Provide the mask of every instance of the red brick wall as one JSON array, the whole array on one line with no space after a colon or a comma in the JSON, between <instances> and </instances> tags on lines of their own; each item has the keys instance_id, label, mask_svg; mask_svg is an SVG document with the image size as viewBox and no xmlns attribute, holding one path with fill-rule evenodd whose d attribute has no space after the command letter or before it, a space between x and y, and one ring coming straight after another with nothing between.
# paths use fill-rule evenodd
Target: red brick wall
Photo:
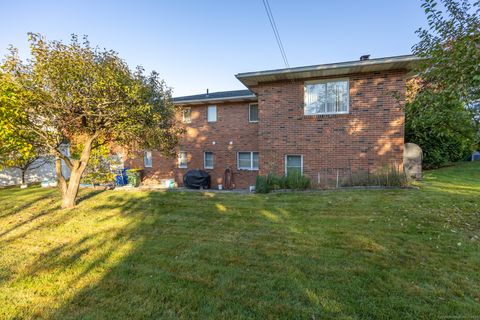
<instances>
[{"instance_id":1,"label":"red brick wall","mask_svg":"<svg viewBox=\"0 0 480 320\"><path fill-rule=\"evenodd\" d=\"M228 167L233 169L236 188L245 188L254 184L258 173L264 175L271 171L284 175L286 154L304 155L304 174L310 177L315 185L320 174L322 179L339 171L343 174L349 171L367 170L372 171L388 165L402 166L404 137L404 114L402 108L405 87L406 71L396 70L381 72L357 74L340 77L349 79L349 113L339 115L305 116L303 108L304 100L304 80L286 81L261 84L252 89L258 94L259 112L259 123L248 123L248 103L217 103L217 122L211 123L207 122L207 105L192 105L191 124L186 124L187 132L181 141L178 150L188 152L188 169L178 169L177 159L166 159L157 152L153 152L153 168L145 168L145 183L158 183L159 179L174 177L181 186L184 173L190 169L203 169L204 151L214 152L214 170L206 169L212 175L212 186L223 184L224 171ZM237 169L237 151L259 151L260 171L243 171ZM143 155L128 162L131 167L143 167Z\"/></svg>"},{"instance_id":2,"label":"red brick wall","mask_svg":"<svg viewBox=\"0 0 480 320\"><path fill-rule=\"evenodd\" d=\"M404 114L397 95L404 99L406 71L381 72L349 75L349 113L340 115L305 116L303 108L304 98L304 81L287 81L261 84L253 89L258 95L260 115L259 130L260 174L264 175L270 171L284 174L285 154L304 155L304 174L311 177L312 181L316 182L320 173L324 175L331 169L330 174L350 168L354 171L359 170L374 170L387 165L402 166L404 135Z\"/></svg>"},{"instance_id":3,"label":"red brick wall","mask_svg":"<svg viewBox=\"0 0 480 320\"><path fill-rule=\"evenodd\" d=\"M191 105L191 124L182 124L187 130L178 147L178 151L186 151L188 155L188 169L178 168L177 159L168 159L162 156L157 152L153 152L153 163L152 168L144 168L144 184L154 184L163 179L175 177L178 184L182 185L184 173L191 169L201 169L210 173L212 180L212 186L216 187L220 184L224 184L224 171L228 166L233 170L235 187L240 188L247 188L254 184L258 171L237 170L237 151L258 151L258 123L250 123L248 118L249 102L239 103L217 103L217 122L207 122L207 105ZM214 152L214 169L204 169L204 151ZM143 168L143 154L128 161L129 166Z\"/></svg>"}]
</instances>

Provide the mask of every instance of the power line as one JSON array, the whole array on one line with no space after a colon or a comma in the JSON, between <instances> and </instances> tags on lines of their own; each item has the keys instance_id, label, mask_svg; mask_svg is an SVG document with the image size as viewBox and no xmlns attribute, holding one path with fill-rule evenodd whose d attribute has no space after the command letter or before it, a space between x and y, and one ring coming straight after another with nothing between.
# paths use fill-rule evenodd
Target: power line
<instances>
[{"instance_id":1,"label":"power line","mask_svg":"<svg viewBox=\"0 0 480 320\"><path fill-rule=\"evenodd\" d=\"M269 20L271 26L273 31L281 54L286 67L288 68L290 67L288 61L278 30L278 29L275 22L274 17L269 4L268 0L262 0Z\"/></svg>"}]
</instances>

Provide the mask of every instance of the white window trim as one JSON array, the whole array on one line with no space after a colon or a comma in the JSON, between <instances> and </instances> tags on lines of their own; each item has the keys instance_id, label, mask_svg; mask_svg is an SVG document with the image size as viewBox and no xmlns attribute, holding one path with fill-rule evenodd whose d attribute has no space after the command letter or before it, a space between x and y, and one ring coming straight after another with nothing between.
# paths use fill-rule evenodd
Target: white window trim
<instances>
[{"instance_id":1,"label":"white window trim","mask_svg":"<svg viewBox=\"0 0 480 320\"><path fill-rule=\"evenodd\" d=\"M210 151L205 151L204 154L204 169L214 169L214 153ZM212 155L212 166L207 166L206 163L206 155L207 153L211 153Z\"/></svg>"},{"instance_id":2,"label":"white window trim","mask_svg":"<svg viewBox=\"0 0 480 320\"><path fill-rule=\"evenodd\" d=\"M285 154L285 158L284 162L285 166L285 176L287 176L287 157L290 156L300 156L301 158L301 175L303 175L304 163L304 159L303 155L297 154Z\"/></svg>"},{"instance_id":3,"label":"white window trim","mask_svg":"<svg viewBox=\"0 0 480 320\"><path fill-rule=\"evenodd\" d=\"M217 105L208 105L207 108L207 122L217 122L218 120L218 112ZM209 117L209 112L208 112L210 108L214 108L215 110L215 120L209 120L208 115Z\"/></svg>"},{"instance_id":4,"label":"white window trim","mask_svg":"<svg viewBox=\"0 0 480 320\"><path fill-rule=\"evenodd\" d=\"M257 123L259 122L258 117L259 119L259 114L258 103L251 103L250 102L248 111L249 117L249 122L252 123ZM250 109L252 105L256 105L257 107L257 120L251 120L250 115L251 117L251 113Z\"/></svg>"},{"instance_id":5,"label":"white window trim","mask_svg":"<svg viewBox=\"0 0 480 320\"><path fill-rule=\"evenodd\" d=\"M192 110L191 107L184 107L184 109L182 109L182 122L185 123L191 123L191 115ZM186 120L185 113L188 109L189 110L190 118Z\"/></svg>"},{"instance_id":6,"label":"white window trim","mask_svg":"<svg viewBox=\"0 0 480 320\"><path fill-rule=\"evenodd\" d=\"M152 168L153 164L153 155L151 151L147 150L145 151L144 152L144 167L147 168ZM145 161L145 160L147 153L150 153L150 165L147 165Z\"/></svg>"},{"instance_id":7,"label":"white window trim","mask_svg":"<svg viewBox=\"0 0 480 320\"><path fill-rule=\"evenodd\" d=\"M258 151L238 151L237 154L237 169L240 170L257 171L260 169L258 168L254 168L253 165L253 153L257 153L259 157L259 155ZM250 164L251 166L249 168L245 167L240 167L239 162L239 153L250 153Z\"/></svg>"},{"instance_id":8,"label":"white window trim","mask_svg":"<svg viewBox=\"0 0 480 320\"><path fill-rule=\"evenodd\" d=\"M350 83L349 78L334 78L332 79L327 79L315 80L305 81L304 84L304 116L328 115L345 114L349 114L350 104ZM346 80L347 84L347 109L346 111L334 112L329 112L310 114L305 114L305 86L308 84L318 84L336 82L341 82Z\"/></svg>"},{"instance_id":9,"label":"white window trim","mask_svg":"<svg viewBox=\"0 0 480 320\"><path fill-rule=\"evenodd\" d=\"M184 151L179 151L178 158L178 168L188 168L188 152ZM184 165L181 164L181 159L180 155L181 153L185 153L186 155L186 164Z\"/></svg>"}]
</instances>

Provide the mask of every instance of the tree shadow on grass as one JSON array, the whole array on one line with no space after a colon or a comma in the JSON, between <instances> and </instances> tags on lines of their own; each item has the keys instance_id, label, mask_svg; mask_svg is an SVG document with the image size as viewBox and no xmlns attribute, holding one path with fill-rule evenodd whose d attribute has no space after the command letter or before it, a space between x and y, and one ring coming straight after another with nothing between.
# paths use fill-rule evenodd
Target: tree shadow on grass
<instances>
[{"instance_id":1,"label":"tree shadow on grass","mask_svg":"<svg viewBox=\"0 0 480 320\"><path fill-rule=\"evenodd\" d=\"M109 204L100 203L91 210L101 210L106 215L94 217L100 222L113 225L79 238L75 241L57 245L26 267L23 273L24 279L47 279L61 270L67 274L61 285L55 292L56 299L64 299L64 304L56 310L49 310L47 306L40 307L39 314L51 318L63 319L104 318L160 318L164 317L185 318L206 317L210 316L234 318L253 317L265 318L271 313L278 314L275 304L279 292L295 300L282 302L283 313L292 316L309 312L322 306L314 307L310 301L305 299L306 290L275 272L271 273L272 268L284 268L270 260L280 254L279 248L270 248L261 243L269 227L277 235L288 231L285 227L246 208L235 209L224 204L214 196L207 199L200 195L190 196L150 192L127 201L124 195L111 193L108 197ZM249 219L255 220L251 227L244 225L240 231L235 224ZM128 222L119 227L115 225L118 216L126 218ZM267 224L263 228L258 224Z\"/></svg>"},{"instance_id":2,"label":"tree shadow on grass","mask_svg":"<svg viewBox=\"0 0 480 320\"><path fill-rule=\"evenodd\" d=\"M90 199L99 195L106 191L102 189L100 190L85 190L88 192L83 193L83 191L77 199L77 205L80 205L82 202Z\"/></svg>"},{"instance_id":3,"label":"tree shadow on grass","mask_svg":"<svg viewBox=\"0 0 480 320\"><path fill-rule=\"evenodd\" d=\"M388 301L389 294L402 289L402 282L391 287L387 257L375 257L379 244L374 239L345 234L344 239L359 242L346 249L340 235L333 237L322 237L322 228L312 228L336 217L329 215L322 220L312 215L311 224L298 218L304 214L300 210L328 212L330 206L325 203L312 205L307 209L298 205L298 199L292 200L282 196L238 196L147 192L127 193L111 193L102 194L101 201L84 201L82 205L92 205L89 213L82 213L90 224L88 231L53 247L25 267L17 282L39 282L38 295L53 295L52 300L62 304L57 308L45 304L37 306L34 312L40 317L62 319L186 318L305 318L360 317L373 318L380 315L385 317L406 316L413 310L398 297ZM32 317L30 313L25 312L17 317ZM336 226L330 221L332 231Z\"/></svg>"}]
</instances>

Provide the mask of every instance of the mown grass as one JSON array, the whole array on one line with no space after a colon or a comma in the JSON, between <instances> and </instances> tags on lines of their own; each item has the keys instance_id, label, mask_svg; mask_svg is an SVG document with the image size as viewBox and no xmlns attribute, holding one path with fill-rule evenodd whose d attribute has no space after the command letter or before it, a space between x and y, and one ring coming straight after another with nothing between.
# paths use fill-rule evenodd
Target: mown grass
<instances>
[{"instance_id":1,"label":"mown grass","mask_svg":"<svg viewBox=\"0 0 480 320\"><path fill-rule=\"evenodd\" d=\"M338 317L348 319L420 319L478 317L480 312L480 165L463 164L454 167L428 172L417 190L360 190L258 195L159 192L81 191L82 200L75 210L60 210L58 192L51 189L30 188L26 190L8 189L0 191L0 319L44 318L65 319L144 319L149 318L184 319L205 318L242 319L246 318L269 319L283 318L314 319Z\"/></svg>"}]
</instances>

